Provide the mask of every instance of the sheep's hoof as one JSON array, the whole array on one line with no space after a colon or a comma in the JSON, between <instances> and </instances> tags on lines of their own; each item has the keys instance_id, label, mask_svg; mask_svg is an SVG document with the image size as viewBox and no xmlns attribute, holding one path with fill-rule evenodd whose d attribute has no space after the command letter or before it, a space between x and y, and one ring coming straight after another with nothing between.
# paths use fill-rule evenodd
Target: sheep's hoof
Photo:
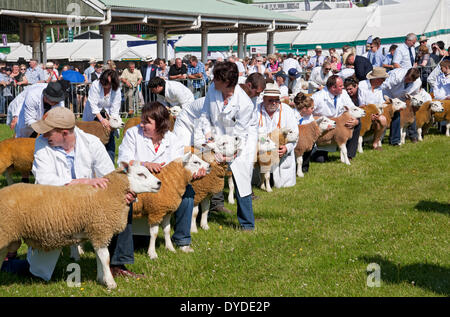
<instances>
[{"instance_id":1,"label":"sheep's hoof","mask_svg":"<svg viewBox=\"0 0 450 317\"><path fill-rule=\"evenodd\" d=\"M170 246L166 246L166 249L170 251L170 252L174 252L175 254L176 251L174 247L172 246L174 245L168 245Z\"/></svg>"},{"instance_id":2,"label":"sheep's hoof","mask_svg":"<svg viewBox=\"0 0 450 317\"><path fill-rule=\"evenodd\" d=\"M304 174L302 173L297 173L297 177L304 177Z\"/></svg>"},{"instance_id":3,"label":"sheep's hoof","mask_svg":"<svg viewBox=\"0 0 450 317\"><path fill-rule=\"evenodd\" d=\"M191 228L190 232L191 230L191 233L198 233L198 231L196 227L195 228Z\"/></svg>"},{"instance_id":4,"label":"sheep's hoof","mask_svg":"<svg viewBox=\"0 0 450 317\"><path fill-rule=\"evenodd\" d=\"M260 187L261 190L266 190L265 185L266 184L262 184Z\"/></svg>"},{"instance_id":5,"label":"sheep's hoof","mask_svg":"<svg viewBox=\"0 0 450 317\"><path fill-rule=\"evenodd\" d=\"M208 225L209 224L201 224L201 228L204 230L209 230L210 229Z\"/></svg>"},{"instance_id":6,"label":"sheep's hoof","mask_svg":"<svg viewBox=\"0 0 450 317\"><path fill-rule=\"evenodd\" d=\"M151 260L154 260L158 258L158 257L155 251L155 253L152 252L149 252L148 254Z\"/></svg>"},{"instance_id":7,"label":"sheep's hoof","mask_svg":"<svg viewBox=\"0 0 450 317\"><path fill-rule=\"evenodd\" d=\"M102 285L106 286L108 290L109 289L115 289L117 286L116 282L114 280L110 281L105 280L101 279L99 279L98 282Z\"/></svg>"},{"instance_id":8,"label":"sheep's hoof","mask_svg":"<svg viewBox=\"0 0 450 317\"><path fill-rule=\"evenodd\" d=\"M266 191L269 192L273 192L273 191L269 186L269 189L268 187Z\"/></svg>"},{"instance_id":9,"label":"sheep's hoof","mask_svg":"<svg viewBox=\"0 0 450 317\"><path fill-rule=\"evenodd\" d=\"M234 199L228 199L228 203L230 204L234 204L235 203Z\"/></svg>"},{"instance_id":10,"label":"sheep's hoof","mask_svg":"<svg viewBox=\"0 0 450 317\"><path fill-rule=\"evenodd\" d=\"M184 246L180 247L180 250L185 253L190 253L194 252L194 250L191 246L187 245L188 246Z\"/></svg>"}]
</instances>

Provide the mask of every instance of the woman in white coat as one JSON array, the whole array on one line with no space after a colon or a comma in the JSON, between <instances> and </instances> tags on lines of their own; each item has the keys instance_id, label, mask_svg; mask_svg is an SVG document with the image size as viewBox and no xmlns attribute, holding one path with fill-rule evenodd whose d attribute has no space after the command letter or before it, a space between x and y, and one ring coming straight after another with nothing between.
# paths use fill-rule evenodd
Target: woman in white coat
<instances>
[{"instance_id":1,"label":"woman in white coat","mask_svg":"<svg viewBox=\"0 0 450 317\"><path fill-rule=\"evenodd\" d=\"M163 167L175 159L180 158L184 155L184 145L178 137L173 132L169 131L169 112L160 102L154 102L145 105L142 110L141 123L138 125L128 129L119 148L119 153L118 160L132 163L135 161L139 161L153 173L159 173ZM187 252L191 252L194 250L190 247L191 239L190 231L195 194L191 185L188 185L184 194L180 205L175 214L175 229L172 239L175 244L179 246L182 251ZM194 175L195 179L207 175L204 169Z\"/></svg>"},{"instance_id":2,"label":"woman in white coat","mask_svg":"<svg viewBox=\"0 0 450 317\"><path fill-rule=\"evenodd\" d=\"M111 69L108 69L103 72L99 79L92 83L89 90L89 96L83 112L83 121L98 121L107 129L111 129L109 122L102 114L102 109L111 117L119 117L122 97L119 78L117 72ZM111 133L109 141L105 146L108 153L112 161L114 162L115 156L115 133Z\"/></svg>"},{"instance_id":3,"label":"woman in white coat","mask_svg":"<svg viewBox=\"0 0 450 317\"><path fill-rule=\"evenodd\" d=\"M189 146L194 145L194 134L195 126L199 124L200 118L201 113L204 105L205 97L202 97L184 106L182 110L178 115L175 122L173 131L181 141L184 146Z\"/></svg>"},{"instance_id":4,"label":"woman in white coat","mask_svg":"<svg viewBox=\"0 0 450 317\"><path fill-rule=\"evenodd\" d=\"M288 128L294 130L292 131L298 130L298 126L295 113L289 105L282 103L280 99L281 95L278 85L269 83L263 93L263 102L258 105L258 133L263 133L268 134L277 128L279 129ZM295 186L296 182L296 165L294 149L297 142L279 146L278 152L280 159L279 164L272 165L271 170L276 188L288 187Z\"/></svg>"},{"instance_id":5,"label":"woman in white coat","mask_svg":"<svg viewBox=\"0 0 450 317\"><path fill-rule=\"evenodd\" d=\"M255 226L252 204L251 193L252 193L251 182L257 142L257 118L255 114L253 103L246 93L238 84L239 72L235 63L229 62L217 63L214 68L214 82L210 87L206 97L200 120L200 124L196 127L196 135L203 135L205 143L209 141L215 136L226 135L224 134L241 137L241 145L236 157L226 157L218 159L230 162L230 167L233 173L233 180L236 186L237 206L237 216L242 229L247 230L253 230Z\"/></svg>"},{"instance_id":6,"label":"woman in white coat","mask_svg":"<svg viewBox=\"0 0 450 317\"><path fill-rule=\"evenodd\" d=\"M160 77L156 77L151 79L148 85L149 89L151 89L151 92L157 95L157 101L169 107L178 106L182 108L186 105L194 101L194 96L192 92L185 86L181 83L177 81L167 81Z\"/></svg>"}]
</instances>

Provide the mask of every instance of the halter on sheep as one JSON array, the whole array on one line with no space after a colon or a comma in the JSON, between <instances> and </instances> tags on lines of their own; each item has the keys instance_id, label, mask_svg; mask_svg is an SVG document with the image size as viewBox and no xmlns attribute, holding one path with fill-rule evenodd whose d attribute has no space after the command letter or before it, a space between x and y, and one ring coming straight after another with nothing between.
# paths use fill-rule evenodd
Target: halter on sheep
<instances>
[{"instance_id":1,"label":"halter on sheep","mask_svg":"<svg viewBox=\"0 0 450 317\"><path fill-rule=\"evenodd\" d=\"M79 243L85 240L90 240L95 250L97 261L97 280L109 288L115 288L116 284L109 268L109 252L107 247L113 235L122 232L126 226L129 207L124 196L131 191L135 193L158 192L162 183L137 161L133 166L123 163L124 168L118 169L105 176L109 181L107 189L93 188L89 185L57 186L26 184L21 183L6 187L0 190L0 216L3 220L0 224L0 267L7 252L15 252L20 244L21 239L34 248L47 251Z\"/></svg>"}]
</instances>

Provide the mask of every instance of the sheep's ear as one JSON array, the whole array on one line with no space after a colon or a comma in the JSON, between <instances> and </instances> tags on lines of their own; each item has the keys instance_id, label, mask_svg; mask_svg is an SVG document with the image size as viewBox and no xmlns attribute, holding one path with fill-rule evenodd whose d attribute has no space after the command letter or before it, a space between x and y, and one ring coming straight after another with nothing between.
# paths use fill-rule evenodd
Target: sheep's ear
<instances>
[{"instance_id":1,"label":"sheep's ear","mask_svg":"<svg viewBox=\"0 0 450 317\"><path fill-rule=\"evenodd\" d=\"M350 108L348 106L344 106L345 111L350 111Z\"/></svg>"},{"instance_id":2,"label":"sheep's ear","mask_svg":"<svg viewBox=\"0 0 450 317\"><path fill-rule=\"evenodd\" d=\"M405 95L406 99L412 99L413 96L411 94L407 93Z\"/></svg>"},{"instance_id":3,"label":"sheep's ear","mask_svg":"<svg viewBox=\"0 0 450 317\"><path fill-rule=\"evenodd\" d=\"M392 101L389 97L385 95L384 98L386 102L391 103L392 103Z\"/></svg>"},{"instance_id":4,"label":"sheep's ear","mask_svg":"<svg viewBox=\"0 0 450 317\"><path fill-rule=\"evenodd\" d=\"M122 170L126 173L128 173L130 165L130 164L124 161L121 161L119 165L121 169L124 169Z\"/></svg>"},{"instance_id":5,"label":"sheep's ear","mask_svg":"<svg viewBox=\"0 0 450 317\"><path fill-rule=\"evenodd\" d=\"M183 157L183 165L186 165L189 161L192 155L192 153L186 153Z\"/></svg>"},{"instance_id":6,"label":"sheep's ear","mask_svg":"<svg viewBox=\"0 0 450 317\"><path fill-rule=\"evenodd\" d=\"M322 116L320 117L316 120L316 123L319 124L324 120L324 117Z\"/></svg>"}]
</instances>

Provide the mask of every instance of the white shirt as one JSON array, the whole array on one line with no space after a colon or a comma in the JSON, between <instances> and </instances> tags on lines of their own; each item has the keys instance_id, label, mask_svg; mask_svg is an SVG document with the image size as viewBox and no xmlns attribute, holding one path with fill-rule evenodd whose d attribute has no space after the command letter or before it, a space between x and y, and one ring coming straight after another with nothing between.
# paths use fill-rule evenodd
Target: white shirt
<instances>
[{"instance_id":1,"label":"white shirt","mask_svg":"<svg viewBox=\"0 0 450 317\"><path fill-rule=\"evenodd\" d=\"M325 56L323 55L319 55L321 56L314 55L316 56L311 57L309 61L307 66L308 68L312 68L320 66L323 64L325 60ZM317 60L318 58L318 62L317 64Z\"/></svg>"},{"instance_id":2,"label":"white shirt","mask_svg":"<svg viewBox=\"0 0 450 317\"><path fill-rule=\"evenodd\" d=\"M450 75L446 76L445 77L444 73L440 72L436 79L436 83L433 87L434 98L442 100L447 98L450 94Z\"/></svg>"},{"instance_id":3,"label":"white shirt","mask_svg":"<svg viewBox=\"0 0 450 317\"><path fill-rule=\"evenodd\" d=\"M373 90L369 80L364 80L366 81L360 81L358 87L358 97L359 105L365 105L372 104L379 105L384 103L383 91L380 85L379 87L378 87Z\"/></svg>"},{"instance_id":4,"label":"white shirt","mask_svg":"<svg viewBox=\"0 0 450 317\"><path fill-rule=\"evenodd\" d=\"M400 65L402 69L403 68L408 69L413 67L413 63L412 65L411 62L409 50L408 46L404 43L403 43L399 45L395 51L392 62L392 64L396 63ZM413 58L414 61L416 56L414 47L411 47L412 54Z\"/></svg>"},{"instance_id":5,"label":"white shirt","mask_svg":"<svg viewBox=\"0 0 450 317\"><path fill-rule=\"evenodd\" d=\"M304 116L304 117L300 115L301 114L297 111L299 116L298 121L297 121L299 125L302 125L310 123L314 121L315 120L313 115L312 114L308 116Z\"/></svg>"},{"instance_id":6,"label":"white shirt","mask_svg":"<svg viewBox=\"0 0 450 317\"><path fill-rule=\"evenodd\" d=\"M250 74L258 72L258 66L256 65L252 66L248 66L248 75L250 75ZM266 69L264 65L262 63L260 66L260 70L259 72L260 74L264 74Z\"/></svg>"},{"instance_id":7,"label":"white shirt","mask_svg":"<svg viewBox=\"0 0 450 317\"><path fill-rule=\"evenodd\" d=\"M105 98L103 86L101 85L99 80L95 80L91 85L89 91L89 95L83 113L83 121L92 121L96 118L96 114L100 113L103 108L109 116L114 116L118 117L120 111L122 95L120 87L115 91L111 89L109 94Z\"/></svg>"},{"instance_id":8,"label":"white shirt","mask_svg":"<svg viewBox=\"0 0 450 317\"><path fill-rule=\"evenodd\" d=\"M335 108L334 103L334 96L328 91L327 86L320 91L317 92L312 95L314 102L314 110L313 114L316 116L325 116L330 118L334 118L339 116L345 112L345 106L350 105L350 106L354 105L351 99L345 90L342 90L342 94L337 96L337 103Z\"/></svg>"},{"instance_id":9,"label":"white shirt","mask_svg":"<svg viewBox=\"0 0 450 317\"><path fill-rule=\"evenodd\" d=\"M340 72L337 75L343 79L344 80L349 77L353 76L355 72L354 68L342 68Z\"/></svg>"},{"instance_id":10,"label":"white shirt","mask_svg":"<svg viewBox=\"0 0 450 317\"><path fill-rule=\"evenodd\" d=\"M7 125L10 125L11 122L14 117L19 117L24 102L27 94L30 88L33 87L39 87L37 86L47 87L48 83L36 83L36 84L25 86L23 91L12 100L8 108Z\"/></svg>"},{"instance_id":11,"label":"white shirt","mask_svg":"<svg viewBox=\"0 0 450 317\"><path fill-rule=\"evenodd\" d=\"M421 88L422 83L420 77L414 82L409 84L405 87L404 78L408 70L409 69L403 68L398 68L389 72L389 76L384 82L381 87L383 91L383 95L385 95L391 98L398 98L404 101L407 93L413 95L419 92Z\"/></svg>"},{"instance_id":12,"label":"white shirt","mask_svg":"<svg viewBox=\"0 0 450 317\"><path fill-rule=\"evenodd\" d=\"M184 106L182 110L178 115L175 122L173 132L180 138L185 146L190 146L196 143L193 138L194 130L196 125L200 124L200 118L201 112L203 108L205 97L202 97ZM201 134L198 141L203 142Z\"/></svg>"},{"instance_id":13,"label":"white shirt","mask_svg":"<svg viewBox=\"0 0 450 317\"><path fill-rule=\"evenodd\" d=\"M236 61L235 64L237 65L239 74L240 74L240 76L245 76L245 69L243 63L239 61ZM242 72L242 75L241 74Z\"/></svg>"},{"instance_id":14,"label":"white shirt","mask_svg":"<svg viewBox=\"0 0 450 317\"><path fill-rule=\"evenodd\" d=\"M289 88L285 85L281 85L280 87L279 85L280 94L281 92L281 97L285 97L289 96L288 89Z\"/></svg>"},{"instance_id":15,"label":"white shirt","mask_svg":"<svg viewBox=\"0 0 450 317\"><path fill-rule=\"evenodd\" d=\"M296 59L292 58L287 58L287 59L283 61L282 68L283 71L287 74L288 74L288 71L292 68L296 69L299 72L303 71L300 65Z\"/></svg>"},{"instance_id":16,"label":"white shirt","mask_svg":"<svg viewBox=\"0 0 450 317\"><path fill-rule=\"evenodd\" d=\"M313 93L321 86L326 86L326 83L328 79L332 74L331 70L326 74L324 74L321 66L319 67L315 67L311 72L310 77L308 83L308 93Z\"/></svg>"},{"instance_id":17,"label":"white shirt","mask_svg":"<svg viewBox=\"0 0 450 317\"><path fill-rule=\"evenodd\" d=\"M21 110L20 111L16 128L16 137L29 137L34 131L30 125L42 119L44 112L43 90L46 88L46 84L42 85L35 84L29 88L27 93ZM61 102L50 108L52 108L60 106L64 108L64 101Z\"/></svg>"},{"instance_id":18,"label":"white shirt","mask_svg":"<svg viewBox=\"0 0 450 317\"><path fill-rule=\"evenodd\" d=\"M161 103L170 104L167 106L171 107L175 106L179 106L183 108L185 105L190 103L194 101L194 96L192 92L185 86L181 83L177 81L171 81L169 80L165 82L165 90L164 101L162 96L158 94L157 98Z\"/></svg>"}]
</instances>

